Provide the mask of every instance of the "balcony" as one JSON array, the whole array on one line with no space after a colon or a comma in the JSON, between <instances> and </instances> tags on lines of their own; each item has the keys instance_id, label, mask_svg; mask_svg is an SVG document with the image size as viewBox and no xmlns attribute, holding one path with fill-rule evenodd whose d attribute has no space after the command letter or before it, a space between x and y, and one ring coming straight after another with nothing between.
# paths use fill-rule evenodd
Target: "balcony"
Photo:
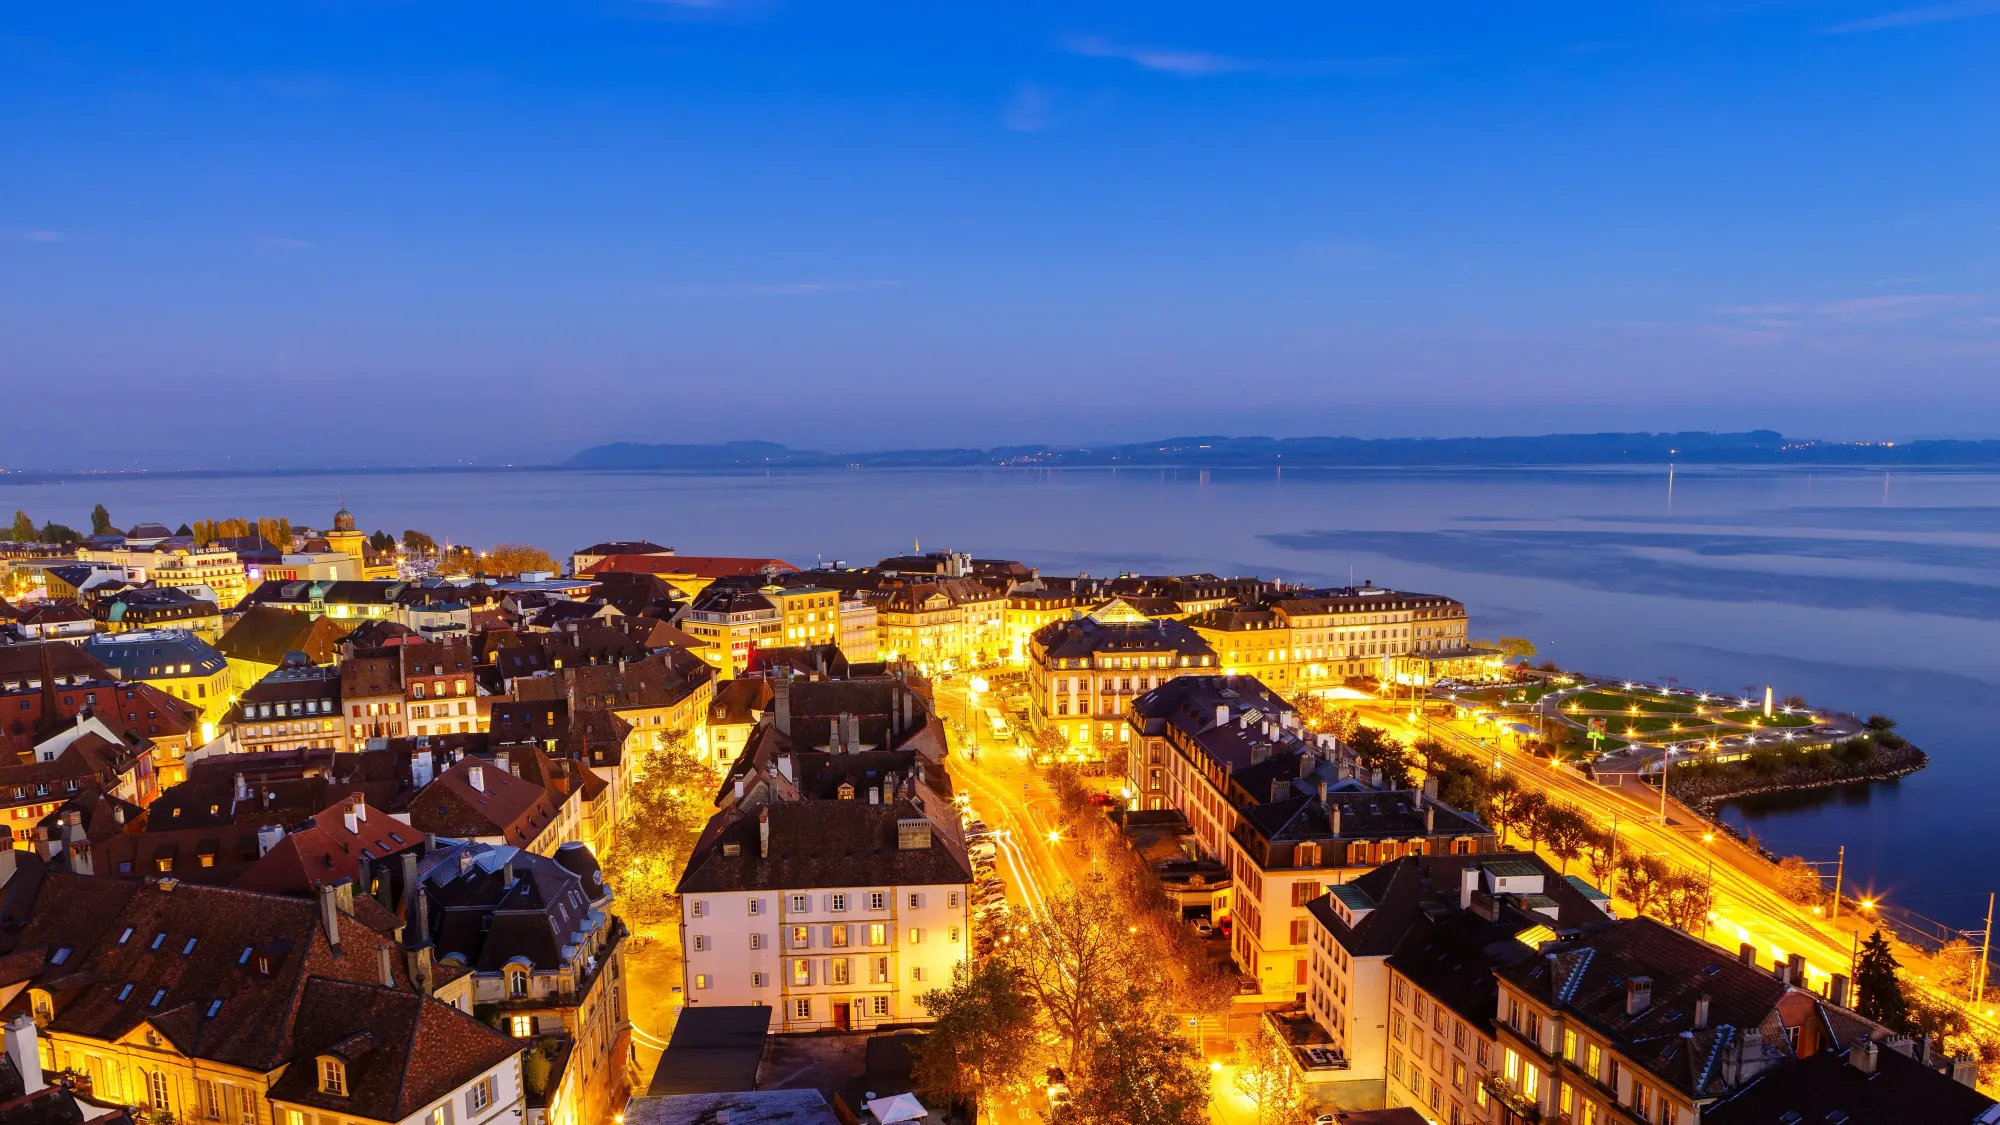
<instances>
[{"instance_id":1,"label":"balcony","mask_svg":"<svg viewBox=\"0 0 2000 1125\"><path fill-rule=\"evenodd\" d=\"M1503 1080L1498 1073L1489 1073L1481 1082L1490 1096L1521 1120L1533 1123L1543 1122L1543 1111L1537 1103L1512 1085Z\"/></svg>"}]
</instances>

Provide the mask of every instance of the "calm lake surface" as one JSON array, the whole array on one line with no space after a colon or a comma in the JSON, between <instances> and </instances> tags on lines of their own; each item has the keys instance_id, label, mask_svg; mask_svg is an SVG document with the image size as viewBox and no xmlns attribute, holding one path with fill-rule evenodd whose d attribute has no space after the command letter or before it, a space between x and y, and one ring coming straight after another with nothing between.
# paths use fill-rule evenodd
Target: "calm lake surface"
<instances>
[{"instance_id":1,"label":"calm lake surface","mask_svg":"<svg viewBox=\"0 0 2000 1125\"><path fill-rule=\"evenodd\" d=\"M702 475L568 472L358 474L216 478L118 478L48 483L0 477L0 509L87 528L90 506L104 502L118 524L266 514L324 527L344 496L365 530L418 528L455 542L531 541L558 556L600 539L649 538L689 554L772 555L809 567L818 559L866 563L914 544L1020 559L1051 573L1214 572L1344 584L1351 578L1463 599L1476 636L1525 635L1566 667L1717 691L1797 693L1823 707L1897 717L1901 732L1933 755L1930 768L1903 780L1810 797L1746 802L1727 811L1778 850L1829 861L1846 844L1849 882L1952 925L1976 928L2000 874L1993 801L2000 709L2000 474L1937 472L1884 474L1702 468L1669 472L1648 470L1319 470L1279 472L962 470Z\"/></svg>"}]
</instances>

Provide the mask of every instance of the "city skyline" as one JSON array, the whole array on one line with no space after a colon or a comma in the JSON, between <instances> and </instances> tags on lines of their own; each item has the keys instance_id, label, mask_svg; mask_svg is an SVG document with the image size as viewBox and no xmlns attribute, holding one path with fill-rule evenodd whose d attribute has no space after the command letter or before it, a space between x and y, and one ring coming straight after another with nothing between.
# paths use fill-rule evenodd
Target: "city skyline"
<instances>
[{"instance_id":1,"label":"city skyline","mask_svg":"<svg viewBox=\"0 0 2000 1125\"><path fill-rule=\"evenodd\" d=\"M0 201L0 355L21 406L53 412L135 394L146 403L146 427L41 425L19 435L8 462L68 469L554 461L595 443L770 440L810 449L1130 441L1183 433L1404 436L1771 428L1837 440L1992 435L1976 421L1994 406L1994 160L1969 138L1990 127L1996 5L1877 2L1402 12L1216 10L1193 6L830 9L721 1L404 9L17 10L0 22L0 96L14 175Z\"/></svg>"}]
</instances>

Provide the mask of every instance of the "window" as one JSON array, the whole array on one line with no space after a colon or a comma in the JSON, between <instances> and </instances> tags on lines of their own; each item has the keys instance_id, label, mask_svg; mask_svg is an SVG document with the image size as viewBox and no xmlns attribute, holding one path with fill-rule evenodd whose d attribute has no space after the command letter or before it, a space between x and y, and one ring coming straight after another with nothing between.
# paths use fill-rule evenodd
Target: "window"
<instances>
[{"instance_id":1,"label":"window","mask_svg":"<svg viewBox=\"0 0 2000 1125\"><path fill-rule=\"evenodd\" d=\"M849 976L850 966L849 959L844 958L834 958L829 961L830 977L829 984L844 985L850 983Z\"/></svg>"},{"instance_id":2,"label":"window","mask_svg":"<svg viewBox=\"0 0 2000 1125\"><path fill-rule=\"evenodd\" d=\"M695 918L701 918L706 916L706 900L692 900L691 905L691 916Z\"/></svg>"},{"instance_id":3,"label":"window","mask_svg":"<svg viewBox=\"0 0 2000 1125\"><path fill-rule=\"evenodd\" d=\"M794 1019L805 1020L811 1019L811 1002L809 998L794 999L793 1013Z\"/></svg>"},{"instance_id":4,"label":"window","mask_svg":"<svg viewBox=\"0 0 2000 1125\"><path fill-rule=\"evenodd\" d=\"M762 911L762 900L759 898L753 898L748 900L748 913L753 916L761 915Z\"/></svg>"},{"instance_id":5,"label":"window","mask_svg":"<svg viewBox=\"0 0 2000 1125\"><path fill-rule=\"evenodd\" d=\"M695 988L699 990L705 990L711 987L711 977L707 974L696 974L695 979Z\"/></svg>"},{"instance_id":6,"label":"window","mask_svg":"<svg viewBox=\"0 0 2000 1125\"><path fill-rule=\"evenodd\" d=\"M1642 1120L1650 1119L1651 1092L1648 1088L1635 1082L1631 1087L1632 1107L1634 1115Z\"/></svg>"},{"instance_id":7,"label":"window","mask_svg":"<svg viewBox=\"0 0 2000 1125\"><path fill-rule=\"evenodd\" d=\"M149 951L157 951L165 941L166 935L164 932L159 932L149 945ZM169 863L171 861L162 861Z\"/></svg>"},{"instance_id":8,"label":"window","mask_svg":"<svg viewBox=\"0 0 2000 1125\"><path fill-rule=\"evenodd\" d=\"M692 935L692 949L696 952L706 952L709 947L708 945L709 939L707 935Z\"/></svg>"},{"instance_id":9,"label":"window","mask_svg":"<svg viewBox=\"0 0 2000 1125\"><path fill-rule=\"evenodd\" d=\"M910 944L921 944L923 937L923 929L914 927L909 930L909 935L908 940Z\"/></svg>"},{"instance_id":10,"label":"window","mask_svg":"<svg viewBox=\"0 0 2000 1125\"><path fill-rule=\"evenodd\" d=\"M129 997L135 986L133 982L128 982L123 985L118 993L116 998L118 1002L123 1002Z\"/></svg>"},{"instance_id":11,"label":"window","mask_svg":"<svg viewBox=\"0 0 2000 1125\"><path fill-rule=\"evenodd\" d=\"M844 912L846 908L847 896L843 893L835 893L828 896L828 909L832 912Z\"/></svg>"},{"instance_id":12,"label":"window","mask_svg":"<svg viewBox=\"0 0 2000 1125\"><path fill-rule=\"evenodd\" d=\"M1592 1044L1587 1047L1586 1055L1587 1059L1586 1071L1594 1078L1602 1080L1603 1068L1603 1057L1601 1049L1596 1044Z\"/></svg>"},{"instance_id":13,"label":"window","mask_svg":"<svg viewBox=\"0 0 2000 1125\"><path fill-rule=\"evenodd\" d=\"M843 948L848 945L849 929L846 925L837 925L829 927L829 935L831 945L838 948Z\"/></svg>"},{"instance_id":14,"label":"window","mask_svg":"<svg viewBox=\"0 0 2000 1125\"><path fill-rule=\"evenodd\" d=\"M749 936L749 948L753 950L760 950L764 948L764 934L752 932Z\"/></svg>"},{"instance_id":15,"label":"window","mask_svg":"<svg viewBox=\"0 0 2000 1125\"><path fill-rule=\"evenodd\" d=\"M869 898L869 910L878 911L886 909L886 892L871 892Z\"/></svg>"},{"instance_id":16,"label":"window","mask_svg":"<svg viewBox=\"0 0 2000 1125\"><path fill-rule=\"evenodd\" d=\"M184 956L190 955L197 944L198 938L190 937L183 947L182 954ZM208 857L210 862L204 864L204 866L212 865L212 857Z\"/></svg>"},{"instance_id":17,"label":"window","mask_svg":"<svg viewBox=\"0 0 2000 1125\"><path fill-rule=\"evenodd\" d=\"M493 1079L489 1076L476 1083L465 1095L467 1109L469 1114L476 1113L485 1108L491 1103L493 1095Z\"/></svg>"},{"instance_id":18,"label":"window","mask_svg":"<svg viewBox=\"0 0 2000 1125\"><path fill-rule=\"evenodd\" d=\"M960 940L960 927L954 926L949 928L949 941L955 943Z\"/></svg>"},{"instance_id":19,"label":"window","mask_svg":"<svg viewBox=\"0 0 2000 1125\"><path fill-rule=\"evenodd\" d=\"M876 1016L887 1016L889 1012L889 998L883 994L871 998L871 1006L872 1014Z\"/></svg>"},{"instance_id":20,"label":"window","mask_svg":"<svg viewBox=\"0 0 2000 1125\"><path fill-rule=\"evenodd\" d=\"M913 892L908 895L908 908L914 910L921 909L921 895Z\"/></svg>"},{"instance_id":21,"label":"window","mask_svg":"<svg viewBox=\"0 0 2000 1125\"><path fill-rule=\"evenodd\" d=\"M1519 1081L1520 1072L1520 1056L1510 1048L1504 1050L1503 1074L1505 1079L1511 1083Z\"/></svg>"},{"instance_id":22,"label":"window","mask_svg":"<svg viewBox=\"0 0 2000 1125\"><path fill-rule=\"evenodd\" d=\"M347 1091L344 1063L336 1058L321 1055L318 1061L319 1092L333 1096L344 1097Z\"/></svg>"},{"instance_id":23,"label":"window","mask_svg":"<svg viewBox=\"0 0 2000 1125\"><path fill-rule=\"evenodd\" d=\"M1539 1091L1540 1070L1531 1064L1523 1068L1523 1069L1521 1088L1524 1095L1531 1100L1537 1098Z\"/></svg>"},{"instance_id":24,"label":"window","mask_svg":"<svg viewBox=\"0 0 2000 1125\"><path fill-rule=\"evenodd\" d=\"M811 927L802 925L793 925L791 929L790 948L797 949L810 948L810 937Z\"/></svg>"},{"instance_id":25,"label":"window","mask_svg":"<svg viewBox=\"0 0 2000 1125\"><path fill-rule=\"evenodd\" d=\"M869 944L879 946L887 943L887 928L885 923L875 923L868 926L869 937Z\"/></svg>"},{"instance_id":26,"label":"window","mask_svg":"<svg viewBox=\"0 0 2000 1125\"><path fill-rule=\"evenodd\" d=\"M1293 882L1291 890L1292 906L1297 907L1303 907L1307 905L1319 896L1320 892L1319 884L1315 881ZM1315 855L1313 865L1317 866L1317 860Z\"/></svg>"},{"instance_id":27,"label":"window","mask_svg":"<svg viewBox=\"0 0 2000 1125\"><path fill-rule=\"evenodd\" d=\"M1468 1077L1468 1072L1463 1062L1455 1059L1452 1065L1452 1086L1457 1089L1465 1089Z\"/></svg>"},{"instance_id":28,"label":"window","mask_svg":"<svg viewBox=\"0 0 2000 1125\"><path fill-rule=\"evenodd\" d=\"M792 983L796 986L808 986L811 982L811 960L806 958L795 958L792 963Z\"/></svg>"},{"instance_id":29,"label":"window","mask_svg":"<svg viewBox=\"0 0 2000 1125\"><path fill-rule=\"evenodd\" d=\"M924 969L920 966L913 966L911 970L911 979L914 981L920 981L924 980Z\"/></svg>"},{"instance_id":30,"label":"window","mask_svg":"<svg viewBox=\"0 0 2000 1125\"><path fill-rule=\"evenodd\" d=\"M958 908L960 900L960 896L959 892L949 892L947 896L947 907L954 909Z\"/></svg>"},{"instance_id":31,"label":"window","mask_svg":"<svg viewBox=\"0 0 2000 1125\"><path fill-rule=\"evenodd\" d=\"M889 965L890 959L884 955L873 959L871 967L871 983L888 983L890 970Z\"/></svg>"},{"instance_id":32,"label":"window","mask_svg":"<svg viewBox=\"0 0 2000 1125\"><path fill-rule=\"evenodd\" d=\"M149 1003L149 1007L153 1007L157 1008L162 1002L166 994L166 989L162 988L156 990Z\"/></svg>"},{"instance_id":33,"label":"window","mask_svg":"<svg viewBox=\"0 0 2000 1125\"><path fill-rule=\"evenodd\" d=\"M796 894L790 897L790 908L792 912L799 913L809 912L810 907L809 903L810 895Z\"/></svg>"},{"instance_id":34,"label":"window","mask_svg":"<svg viewBox=\"0 0 2000 1125\"><path fill-rule=\"evenodd\" d=\"M150 1106L156 1110L171 1110L171 1101L170 1080L163 1071L152 1071L147 1073L147 1089Z\"/></svg>"},{"instance_id":35,"label":"window","mask_svg":"<svg viewBox=\"0 0 2000 1125\"><path fill-rule=\"evenodd\" d=\"M529 991L528 986L528 975L526 971L517 967L510 967L508 974L509 995L513 997L526 997Z\"/></svg>"},{"instance_id":36,"label":"window","mask_svg":"<svg viewBox=\"0 0 2000 1125\"><path fill-rule=\"evenodd\" d=\"M752 974L752 984L753 988L761 988L768 987L769 981L768 974L761 972L756 972Z\"/></svg>"}]
</instances>

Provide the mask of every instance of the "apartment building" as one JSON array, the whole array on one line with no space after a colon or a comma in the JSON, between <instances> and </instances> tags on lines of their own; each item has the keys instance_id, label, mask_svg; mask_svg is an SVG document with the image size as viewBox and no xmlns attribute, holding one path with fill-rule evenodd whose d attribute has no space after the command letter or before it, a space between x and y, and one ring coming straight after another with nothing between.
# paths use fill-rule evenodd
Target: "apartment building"
<instances>
[{"instance_id":1,"label":"apartment building","mask_svg":"<svg viewBox=\"0 0 2000 1125\"><path fill-rule=\"evenodd\" d=\"M1802 987L1801 959L1767 970L1649 918L1636 918L1543 946L1540 956L1497 969L1497 1072L1486 1084L1491 1096L1516 1117L1565 1118L1580 1125L1697 1125L1738 1091L1814 1056L1887 1040L1888 1031ZM1836 980L1831 990L1844 995L1846 980Z\"/></svg>"},{"instance_id":2,"label":"apartment building","mask_svg":"<svg viewBox=\"0 0 2000 1125\"><path fill-rule=\"evenodd\" d=\"M1336 1080L1380 1086L1386 1105L1414 1107L1432 1121L1457 1125L1486 1125L1499 1119L1484 1080L1494 1071L1498 1048L1494 1026L1498 987L1492 970L1536 957L1539 942L1610 922L1601 893L1562 876L1533 855L1483 856L1433 855L1398 859L1338 886L1310 905L1307 1013L1329 1036L1344 1065Z\"/></svg>"},{"instance_id":3,"label":"apartment building","mask_svg":"<svg viewBox=\"0 0 2000 1125\"><path fill-rule=\"evenodd\" d=\"M776 1008L775 1028L787 1033L929 1022L916 997L945 983L971 950L971 866L955 833L946 835L908 793L874 802L861 799L801 800L731 808L710 823L679 885L685 993L689 1005L764 1005Z\"/></svg>"},{"instance_id":4,"label":"apartment building","mask_svg":"<svg viewBox=\"0 0 2000 1125\"><path fill-rule=\"evenodd\" d=\"M1218 653L1222 668L1255 675L1283 691L1332 687L1349 677L1389 678L1391 659L1405 654L1456 651L1466 646L1467 619L1463 603L1443 596L1390 590L1367 584L1356 587L1272 590L1254 602L1238 602L1191 616L1188 621Z\"/></svg>"},{"instance_id":5,"label":"apartment building","mask_svg":"<svg viewBox=\"0 0 2000 1125\"><path fill-rule=\"evenodd\" d=\"M735 585L715 584L704 589L674 618L675 625L707 646L700 651L726 678L744 672L754 649L784 646L784 613L780 606L759 589Z\"/></svg>"},{"instance_id":6,"label":"apartment building","mask_svg":"<svg viewBox=\"0 0 2000 1125\"><path fill-rule=\"evenodd\" d=\"M342 717L341 676L339 669L302 663L277 668L242 693L223 719L222 728L232 735L240 751L321 749L339 752L349 748L348 725Z\"/></svg>"},{"instance_id":7,"label":"apartment building","mask_svg":"<svg viewBox=\"0 0 2000 1125\"><path fill-rule=\"evenodd\" d=\"M1233 878L1227 906L1234 958L1266 995L1305 998L1310 968L1308 906L1328 891L1374 867L1405 856L1486 854L1497 847L1492 831L1472 816L1437 801L1434 787L1411 790L1382 789L1380 778L1366 778L1329 735L1305 735L1293 709L1264 684L1248 677L1192 675L1171 680L1133 701L1127 721L1134 742L1125 758L1129 790L1142 807L1176 808L1187 819L1201 848L1223 862Z\"/></svg>"},{"instance_id":8,"label":"apartment building","mask_svg":"<svg viewBox=\"0 0 2000 1125\"><path fill-rule=\"evenodd\" d=\"M1112 607L1111 612L1052 623L1034 634L1030 645L1030 720L1035 729L1056 731L1067 748L1058 757L1115 763L1124 758L1132 737L1123 712L1132 700L1179 676L1214 672L1217 656L1195 631L1179 621L1147 619L1126 607Z\"/></svg>"},{"instance_id":9,"label":"apartment building","mask_svg":"<svg viewBox=\"0 0 2000 1125\"><path fill-rule=\"evenodd\" d=\"M125 632L95 636L85 641L82 647L121 679L145 683L197 707L205 726L201 742L207 742L231 707L230 670L220 651L188 629L169 629Z\"/></svg>"}]
</instances>

